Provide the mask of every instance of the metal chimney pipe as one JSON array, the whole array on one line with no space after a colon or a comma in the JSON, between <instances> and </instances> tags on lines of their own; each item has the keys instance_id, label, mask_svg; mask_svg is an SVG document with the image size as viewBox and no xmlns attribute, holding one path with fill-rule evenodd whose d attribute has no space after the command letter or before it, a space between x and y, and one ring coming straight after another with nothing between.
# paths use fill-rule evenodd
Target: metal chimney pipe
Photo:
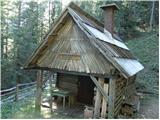
<instances>
[{"instance_id":1,"label":"metal chimney pipe","mask_svg":"<svg viewBox=\"0 0 160 120\"><path fill-rule=\"evenodd\" d=\"M104 29L108 30L112 35L114 31L114 11L119 9L119 8L116 4L112 3L114 4L109 4L101 6L100 8L104 10Z\"/></svg>"}]
</instances>

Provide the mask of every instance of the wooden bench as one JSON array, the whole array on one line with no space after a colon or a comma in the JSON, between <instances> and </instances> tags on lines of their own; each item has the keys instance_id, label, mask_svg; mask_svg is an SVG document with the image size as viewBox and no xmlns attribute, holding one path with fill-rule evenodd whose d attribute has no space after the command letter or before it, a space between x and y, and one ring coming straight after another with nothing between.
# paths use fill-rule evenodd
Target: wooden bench
<instances>
[{"instance_id":1,"label":"wooden bench","mask_svg":"<svg viewBox=\"0 0 160 120\"><path fill-rule=\"evenodd\" d=\"M66 97L69 97L69 101L68 104L70 108L71 100L72 95L73 96L70 91L65 90L57 88L53 88L52 91L52 96L62 97L63 99L63 110L65 107L65 103Z\"/></svg>"}]
</instances>

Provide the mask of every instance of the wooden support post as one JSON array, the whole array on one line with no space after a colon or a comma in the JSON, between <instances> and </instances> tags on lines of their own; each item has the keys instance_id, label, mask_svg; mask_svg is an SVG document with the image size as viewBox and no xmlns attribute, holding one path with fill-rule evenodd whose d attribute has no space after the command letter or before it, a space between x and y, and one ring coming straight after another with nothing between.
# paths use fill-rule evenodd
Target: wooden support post
<instances>
[{"instance_id":1,"label":"wooden support post","mask_svg":"<svg viewBox=\"0 0 160 120\"><path fill-rule=\"evenodd\" d=\"M19 89L20 77L18 74L18 79L16 80L16 84L15 97L15 101L18 101L18 97Z\"/></svg>"},{"instance_id":2,"label":"wooden support post","mask_svg":"<svg viewBox=\"0 0 160 120\"><path fill-rule=\"evenodd\" d=\"M16 87L15 94L15 101L18 101L18 94L19 88L18 83L16 83Z\"/></svg>"},{"instance_id":3,"label":"wooden support post","mask_svg":"<svg viewBox=\"0 0 160 120\"><path fill-rule=\"evenodd\" d=\"M102 108L101 115L102 118L106 118L107 106L107 102L103 96L102 104ZM104 90L108 96L108 85L109 84L105 83L103 89L104 87Z\"/></svg>"},{"instance_id":4,"label":"wooden support post","mask_svg":"<svg viewBox=\"0 0 160 120\"><path fill-rule=\"evenodd\" d=\"M53 73L53 79L55 86L53 87L57 87L57 74L59 73Z\"/></svg>"},{"instance_id":5,"label":"wooden support post","mask_svg":"<svg viewBox=\"0 0 160 120\"><path fill-rule=\"evenodd\" d=\"M41 99L42 93L42 83L43 75L43 71L41 70L39 70L37 74L37 89L36 93L35 106L36 111L40 112L41 108L41 101L42 97Z\"/></svg>"},{"instance_id":6,"label":"wooden support post","mask_svg":"<svg viewBox=\"0 0 160 120\"><path fill-rule=\"evenodd\" d=\"M69 95L68 107L69 106L70 107L75 104L76 98L74 95Z\"/></svg>"},{"instance_id":7,"label":"wooden support post","mask_svg":"<svg viewBox=\"0 0 160 120\"><path fill-rule=\"evenodd\" d=\"M63 111L65 107L65 96L63 96Z\"/></svg>"},{"instance_id":8,"label":"wooden support post","mask_svg":"<svg viewBox=\"0 0 160 120\"><path fill-rule=\"evenodd\" d=\"M108 117L109 119L113 119L114 117L114 109L115 105L114 107L115 101L115 94L116 84L115 86L116 82L116 80L117 79L113 78L109 80L109 95L108 108Z\"/></svg>"},{"instance_id":9,"label":"wooden support post","mask_svg":"<svg viewBox=\"0 0 160 120\"><path fill-rule=\"evenodd\" d=\"M94 118L99 118L100 114L100 110L101 104L102 96L101 92L97 89L95 102L94 113ZM104 82L104 79L99 78L99 80L98 81L101 86L103 86Z\"/></svg>"},{"instance_id":10,"label":"wooden support post","mask_svg":"<svg viewBox=\"0 0 160 120\"><path fill-rule=\"evenodd\" d=\"M49 79L49 83L50 87L49 86L50 92L50 101L49 99L50 110L52 113L52 96L53 98L52 93L52 88L53 90L52 86L53 76Z\"/></svg>"}]
</instances>

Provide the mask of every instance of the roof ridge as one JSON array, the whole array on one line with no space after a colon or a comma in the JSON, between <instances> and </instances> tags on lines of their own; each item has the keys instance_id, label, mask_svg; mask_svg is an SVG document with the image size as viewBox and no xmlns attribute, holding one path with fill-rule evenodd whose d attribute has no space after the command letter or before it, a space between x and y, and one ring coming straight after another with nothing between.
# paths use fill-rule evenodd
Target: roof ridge
<instances>
[{"instance_id":1,"label":"roof ridge","mask_svg":"<svg viewBox=\"0 0 160 120\"><path fill-rule=\"evenodd\" d=\"M67 5L67 9L69 7L75 10L83 15L88 18L93 22L95 23L100 27L104 28L104 24L91 15L85 11L76 4L74 2L70 2L68 6Z\"/></svg>"}]
</instances>

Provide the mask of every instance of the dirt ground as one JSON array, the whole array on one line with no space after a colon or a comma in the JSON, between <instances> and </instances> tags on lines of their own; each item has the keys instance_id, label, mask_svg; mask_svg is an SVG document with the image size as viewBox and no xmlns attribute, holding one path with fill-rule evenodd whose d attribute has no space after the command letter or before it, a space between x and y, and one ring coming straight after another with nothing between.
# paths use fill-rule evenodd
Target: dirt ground
<instances>
[{"instance_id":1,"label":"dirt ground","mask_svg":"<svg viewBox=\"0 0 160 120\"><path fill-rule=\"evenodd\" d=\"M123 117L129 119L131 118L138 119L158 119L159 117L159 96L154 94L141 94L140 99L140 107L139 112L135 113L132 117ZM67 107L66 108L64 112L62 109L56 110L57 109L52 110L55 111L51 114L55 113L54 114L56 113L57 114L53 116L51 117L52 116L45 117L48 118L52 117L55 118L53 117L59 118L59 117L62 118L72 118L72 119L76 118L80 119L79 118L83 119L83 113L84 107L83 105L79 105L75 107L74 107L71 109ZM53 107L54 108L54 104Z\"/></svg>"},{"instance_id":2,"label":"dirt ground","mask_svg":"<svg viewBox=\"0 0 160 120\"><path fill-rule=\"evenodd\" d=\"M143 94L140 99L140 109L138 113L135 113L135 115L133 117L137 119L139 118L142 119L158 119L159 117L159 97L158 95L150 94Z\"/></svg>"},{"instance_id":3,"label":"dirt ground","mask_svg":"<svg viewBox=\"0 0 160 120\"><path fill-rule=\"evenodd\" d=\"M118 119L158 119L159 117L159 99L158 95L152 94L141 94L140 101L140 107L139 111L135 113L131 116L127 116L121 115L118 116Z\"/></svg>"}]
</instances>

